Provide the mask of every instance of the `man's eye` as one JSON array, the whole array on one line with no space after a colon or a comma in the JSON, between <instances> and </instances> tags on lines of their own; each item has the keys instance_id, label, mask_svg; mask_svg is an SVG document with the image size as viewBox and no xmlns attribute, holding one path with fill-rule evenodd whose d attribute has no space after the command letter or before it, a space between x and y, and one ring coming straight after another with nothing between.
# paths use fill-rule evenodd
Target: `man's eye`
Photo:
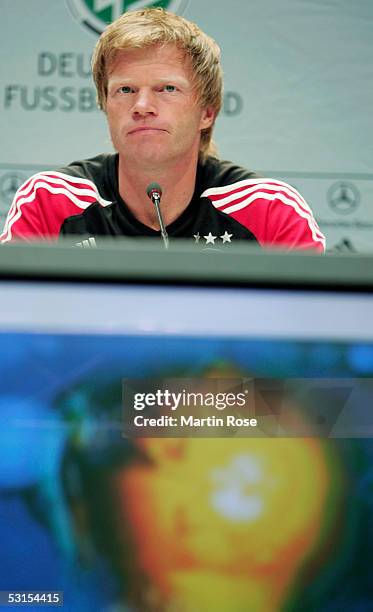
<instances>
[{"instance_id":1,"label":"man's eye","mask_svg":"<svg viewBox=\"0 0 373 612\"><path fill-rule=\"evenodd\" d=\"M165 85L163 89L168 92L172 92L176 91L176 87L173 85L167 84L169 85Z\"/></svg>"},{"instance_id":2,"label":"man's eye","mask_svg":"<svg viewBox=\"0 0 373 612\"><path fill-rule=\"evenodd\" d=\"M130 93L133 91L131 87L129 86L123 86L118 89L118 91L121 93L125 93L123 94Z\"/></svg>"}]
</instances>

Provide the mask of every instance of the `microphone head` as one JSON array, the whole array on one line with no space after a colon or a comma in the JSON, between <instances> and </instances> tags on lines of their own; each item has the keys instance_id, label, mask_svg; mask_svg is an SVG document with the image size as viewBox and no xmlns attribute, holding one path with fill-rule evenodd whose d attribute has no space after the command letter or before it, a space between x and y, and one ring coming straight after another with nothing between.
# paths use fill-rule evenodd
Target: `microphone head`
<instances>
[{"instance_id":1,"label":"microphone head","mask_svg":"<svg viewBox=\"0 0 373 612\"><path fill-rule=\"evenodd\" d=\"M159 184L155 182L151 182L153 183L149 184L146 191L149 198L152 199L153 194L157 194L159 198L160 198L162 194L162 190Z\"/></svg>"}]
</instances>

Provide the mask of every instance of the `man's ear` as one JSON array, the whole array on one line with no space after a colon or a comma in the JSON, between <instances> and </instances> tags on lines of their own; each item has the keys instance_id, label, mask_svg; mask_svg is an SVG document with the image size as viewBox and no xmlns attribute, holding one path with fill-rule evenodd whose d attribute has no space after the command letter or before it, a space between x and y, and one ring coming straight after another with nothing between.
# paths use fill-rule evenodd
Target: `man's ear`
<instances>
[{"instance_id":1,"label":"man's ear","mask_svg":"<svg viewBox=\"0 0 373 612\"><path fill-rule=\"evenodd\" d=\"M212 107L208 107L204 109L203 108L200 124L200 129L203 130L209 128L213 124L215 117L215 112L213 108Z\"/></svg>"}]
</instances>

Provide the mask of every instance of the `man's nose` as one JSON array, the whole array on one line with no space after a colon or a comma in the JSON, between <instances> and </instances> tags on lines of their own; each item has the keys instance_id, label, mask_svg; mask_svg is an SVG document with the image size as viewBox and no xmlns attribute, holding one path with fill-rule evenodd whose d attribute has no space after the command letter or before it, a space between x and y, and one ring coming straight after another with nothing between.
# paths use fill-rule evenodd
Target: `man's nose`
<instances>
[{"instance_id":1,"label":"man's nose","mask_svg":"<svg viewBox=\"0 0 373 612\"><path fill-rule=\"evenodd\" d=\"M132 112L135 117L144 116L150 114L154 115L157 114L157 110L155 97L155 93L148 89L142 89L137 92L133 106Z\"/></svg>"}]
</instances>

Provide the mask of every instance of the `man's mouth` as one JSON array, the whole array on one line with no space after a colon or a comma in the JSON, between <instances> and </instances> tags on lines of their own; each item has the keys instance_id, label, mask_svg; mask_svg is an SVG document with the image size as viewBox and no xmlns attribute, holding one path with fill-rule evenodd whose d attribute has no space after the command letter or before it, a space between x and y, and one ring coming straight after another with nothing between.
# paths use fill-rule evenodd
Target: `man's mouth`
<instances>
[{"instance_id":1,"label":"man's mouth","mask_svg":"<svg viewBox=\"0 0 373 612\"><path fill-rule=\"evenodd\" d=\"M146 126L141 126L143 127L138 127L133 129L128 132L130 134L134 134L140 132L165 132L166 130L159 128L150 127Z\"/></svg>"}]
</instances>

